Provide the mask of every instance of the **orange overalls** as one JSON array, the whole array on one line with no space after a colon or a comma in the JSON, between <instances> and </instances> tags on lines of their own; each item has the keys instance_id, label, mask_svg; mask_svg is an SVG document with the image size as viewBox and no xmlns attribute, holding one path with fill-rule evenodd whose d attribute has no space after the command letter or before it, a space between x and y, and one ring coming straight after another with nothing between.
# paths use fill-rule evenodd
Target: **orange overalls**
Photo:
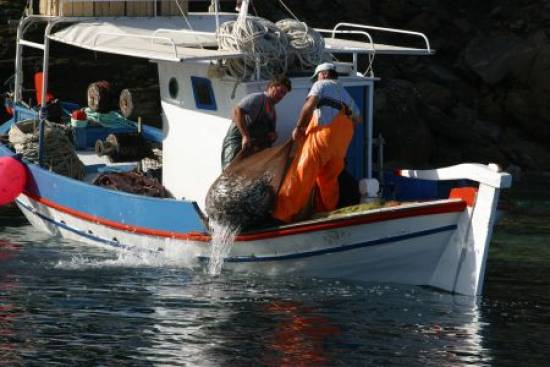
<instances>
[{"instance_id":1,"label":"orange overalls","mask_svg":"<svg viewBox=\"0 0 550 367\"><path fill-rule=\"evenodd\" d=\"M353 135L353 123L350 117L345 114L343 107L335 118L328 124L319 126L315 112L311 119L302 145L298 147L296 154L287 172L279 191L273 214L274 218L287 223L292 222L308 202L312 191L316 186L318 190L315 200L315 212L321 212L330 211L336 209L339 198L339 189L338 178L344 167L344 159Z\"/></svg>"}]
</instances>

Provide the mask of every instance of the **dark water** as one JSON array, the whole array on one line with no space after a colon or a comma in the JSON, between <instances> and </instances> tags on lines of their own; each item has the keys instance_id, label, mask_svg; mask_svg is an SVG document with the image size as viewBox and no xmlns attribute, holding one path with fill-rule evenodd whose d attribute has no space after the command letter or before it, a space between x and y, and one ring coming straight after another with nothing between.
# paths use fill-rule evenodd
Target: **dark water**
<instances>
[{"instance_id":1,"label":"dark water","mask_svg":"<svg viewBox=\"0 0 550 367\"><path fill-rule=\"evenodd\" d=\"M222 277L210 277L204 270L192 269L185 258L138 256L50 238L38 232L8 211L0 216L0 365L15 366L365 366L547 366L550 355L550 273L544 262L510 261L501 256L515 227L507 224L496 229L494 258L489 264L486 294L476 306L470 298L455 296L426 288L388 284L367 284L315 279L276 279L222 273ZM523 238L514 237L514 241L528 241L545 235L526 232ZM526 215L519 213L510 223L515 223Z\"/></svg>"}]
</instances>

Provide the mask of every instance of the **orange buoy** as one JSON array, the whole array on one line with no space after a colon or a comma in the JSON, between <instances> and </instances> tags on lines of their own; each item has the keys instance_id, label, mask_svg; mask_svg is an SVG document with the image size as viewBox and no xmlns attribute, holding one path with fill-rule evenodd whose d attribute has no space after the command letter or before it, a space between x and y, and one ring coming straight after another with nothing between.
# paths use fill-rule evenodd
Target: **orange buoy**
<instances>
[{"instance_id":1,"label":"orange buoy","mask_svg":"<svg viewBox=\"0 0 550 367\"><path fill-rule=\"evenodd\" d=\"M27 175L25 166L18 160L12 157L0 157L0 206L12 202L17 196L23 192L26 183Z\"/></svg>"}]
</instances>

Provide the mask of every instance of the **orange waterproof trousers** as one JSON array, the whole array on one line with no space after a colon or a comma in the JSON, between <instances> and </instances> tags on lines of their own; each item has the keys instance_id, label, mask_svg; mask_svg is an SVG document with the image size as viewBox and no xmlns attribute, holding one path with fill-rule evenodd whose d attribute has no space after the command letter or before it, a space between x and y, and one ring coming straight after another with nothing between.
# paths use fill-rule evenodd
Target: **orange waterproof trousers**
<instances>
[{"instance_id":1,"label":"orange waterproof trousers","mask_svg":"<svg viewBox=\"0 0 550 367\"><path fill-rule=\"evenodd\" d=\"M353 124L350 118L342 111L327 125L319 126L315 114L308 127L302 145L298 147L296 154L287 172L279 191L273 214L274 218L286 223L294 221L298 215L307 204L313 190L317 187L317 195L315 199L315 211L320 212L335 210L339 199L339 189L338 178L344 167L344 159L353 135Z\"/></svg>"}]
</instances>

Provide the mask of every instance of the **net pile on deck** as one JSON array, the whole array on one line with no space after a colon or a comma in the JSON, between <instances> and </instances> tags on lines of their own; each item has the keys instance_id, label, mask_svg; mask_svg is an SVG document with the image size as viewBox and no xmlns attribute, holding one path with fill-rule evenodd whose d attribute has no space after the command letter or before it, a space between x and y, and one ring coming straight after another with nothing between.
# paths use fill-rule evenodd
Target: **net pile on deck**
<instances>
[{"instance_id":1,"label":"net pile on deck","mask_svg":"<svg viewBox=\"0 0 550 367\"><path fill-rule=\"evenodd\" d=\"M79 180L83 178L85 174L84 169L84 164L79 160L74 147L67 135L68 133L66 126L46 121L44 128L44 149L43 166L56 173ZM39 136L38 121L29 120L18 123L9 130L9 140L15 149L16 153L21 154L24 159L32 163L38 163L39 149Z\"/></svg>"},{"instance_id":2,"label":"net pile on deck","mask_svg":"<svg viewBox=\"0 0 550 367\"><path fill-rule=\"evenodd\" d=\"M104 173L98 176L92 183L95 185L109 188L113 190L119 191L152 197L163 198L173 198L170 192L164 188L157 179L136 171L132 171L128 172Z\"/></svg>"},{"instance_id":3,"label":"net pile on deck","mask_svg":"<svg viewBox=\"0 0 550 367\"><path fill-rule=\"evenodd\" d=\"M276 195L287 167L292 147L292 141L283 145L267 149L250 156L240 155L229 165L212 185L209 190L206 199L206 211L209 219L233 229L247 230L265 223L270 217Z\"/></svg>"}]
</instances>

